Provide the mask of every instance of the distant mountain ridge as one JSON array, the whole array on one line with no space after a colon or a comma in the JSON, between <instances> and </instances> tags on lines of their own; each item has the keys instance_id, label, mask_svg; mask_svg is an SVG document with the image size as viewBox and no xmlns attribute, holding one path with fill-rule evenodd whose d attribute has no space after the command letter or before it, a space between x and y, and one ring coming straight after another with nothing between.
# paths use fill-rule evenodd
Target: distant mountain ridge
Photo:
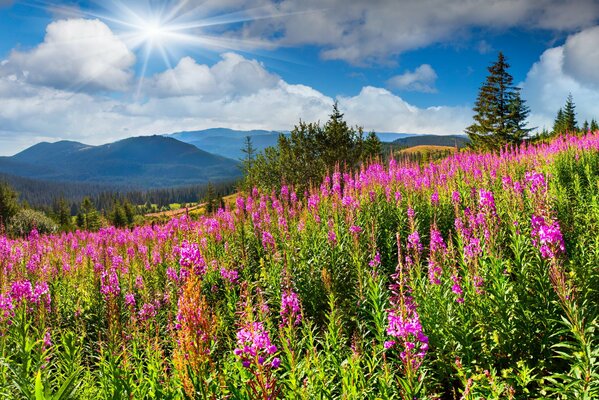
<instances>
[{"instance_id":1,"label":"distant mountain ridge","mask_svg":"<svg viewBox=\"0 0 599 400\"><path fill-rule=\"evenodd\" d=\"M240 176L238 162L219 155L212 154L187 143L172 138L161 136L143 136L124 139L113 143L95 146L69 141L61 141L54 143L41 142L11 157L0 157L0 172L17 176L51 181L74 182L84 182L96 184L123 185L145 189L196 184L229 179Z\"/></svg>"},{"instance_id":2,"label":"distant mountain ridge","mask_svg":"<svg viewBox=\"0 0 599 400\"><path fill-rule=\"evenodd\" d=\"M268 147L277 145L280 134L288 135L290 131L249 130L245 131L226 128L211 128L203 130L180 132L164 135L193 145L203 150L226 157L237 160L242 159L245 154L241 151L245 146L245 141L247 136L251 137L253 146L258 153ZM398 139L414 136L418 134L386 132L377 132L377 135L382 142L391 142Z\"/></svg>"}]
</instances>

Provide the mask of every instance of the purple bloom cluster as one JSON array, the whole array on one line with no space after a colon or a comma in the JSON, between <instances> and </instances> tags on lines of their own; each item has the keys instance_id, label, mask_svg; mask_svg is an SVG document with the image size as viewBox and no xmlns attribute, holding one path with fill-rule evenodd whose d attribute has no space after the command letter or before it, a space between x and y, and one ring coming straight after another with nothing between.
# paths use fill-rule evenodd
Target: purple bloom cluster
<instances>
[{"instance_id":1,"label":"purple bloom cluster","mask_svg":"<svg viewBox=\"0 0 599 400\"><path fill-rule=\"evenodd\" d=\"M290 324L290 323L296 326L300 324L302 318L300 301L298 295L294 292L290 290L286 290L282 295L281 302L281 308L280 315L282 319L281 326L286 326Z\"/></svg>"},{"instance_id":2,"label":"purple bloom cluster","mask_svg":"<svg viewBox=\"0 0 599 400\"><path fill-rule=\"evenodd\" d=\"M551 221L549 224L543 216L533 215L531 221L531 233L533 240L533 244L538 247L543 258L548 259L556 258L559 255L565 252L565 245L560 226L558 221Z\"/></svg>"},{"instance_id":3,"label":"purple bloom cluster","mask_svg":"<svg viewBox=\"0 0 599 400\"><path fill-rule=\"evenodd\" d=\"M252 322L241 328L237 333L237 343L238 347L234 350L234 354L239 357L244 367L249 368L257 362L260 365L275 368L280 367L280 358L275 357L267 364L267 357L274 355L277 351L277 347L271 343L270 337L268 332L265 328L263 323L259 322Z\"/></svg>"},{"instance_id":4,"label":"purple bloom cluster","mask_svg":"<svg viewBox=\"0 0 599 400\"><path fill-rule=\"evenodd\" d=\"M206 270L206 263L202 255L197 243L191 243L185 242L178 248L179 254L179 261L181 266L194 271L195 275L201 275L205 274Z\"/></svg>"},{"instance_id":5,"label":"purple bloom cluster","mask_svg":"<svg viewBox=\"0 0 599 400\"><path fill-rule=\"evenodd\" d=\"M26 280L21 281L14 281L11 286L10 297L5 298L5 301L13 300L10 302L18 303L25 302L31 305L37 305L43 302L47 309L50 309L51 300L49 288L46 282L38 282L34 288L30 281ZM8 305L4 306L8 309Z\"/></svg>"},{"instance_id":6,"label":"purple bloom cluster","mask_svg":"<svg viewBox=\"0 0 599 400\"><path fill-rule=\"evenodd\" d=\"M220 274L222 278L230 282L231 283L236 283L238 279L238 272L235 270L229 270L223 267L220 270Z\"/></svg>"},{"instance_id":7,"label":"purple bloom cluster","mask_svg":"<svg viewBox=\"0 0 599 400\"><path fill-rule=\"evenodd\" d=\"M413 368L418 368L427 352L429 345L428 337L424 333L416 307L412 297L408 295L411 290L402 279L399 272L394 275L394 279L398 281L390 286L393 293L391 300L392 307L388 312L388 323L387 334L394 339L384 342L384 349L391 349L398 345L401 351L400 356L403 362Z\"/></svg>"},{"instance_id":8,"label":"purple bloom cluster","mask_svg":"<svg viewBox=\"0 0 599 400\"><path fill-rule=\"evenodd\" d=\"M112 268L110 270L106 270L102 271L101 280L101 287L100 291L106 299L113 298L117 297L120 293L120 287L119 278L116 269Z\"/></svg>"}]
</instances>

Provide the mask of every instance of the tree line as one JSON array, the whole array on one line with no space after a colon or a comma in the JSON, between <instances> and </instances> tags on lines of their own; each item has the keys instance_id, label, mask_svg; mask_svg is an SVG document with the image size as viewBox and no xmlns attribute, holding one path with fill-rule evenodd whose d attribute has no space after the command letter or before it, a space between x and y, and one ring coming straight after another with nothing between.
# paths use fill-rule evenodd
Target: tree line
<instances>
[{"instance_id":1,"label":"tree line","mask_svg":"<svg viewBox=\"0 0 599 400\"><path fill-rule=\"evenodd\" d=\"M283 185L293 186L301 194L312 185L319 184L323 176L336 170L343 171L352 171L367 160L378 158L381 153L381 143L375 133L371 132L365 135L362 127L348 125L335 102L328 121L323 126L318 122L308 123L301 121L295 126L288 136L280 135L276 146L269 147L257 154L252 145L251 138L246 138L246 145L243 150L245 157L241 160L244 177L241 189L250 190L255 187L270 190L279 188Z\"/></svg>"},{"instance_id":2,"label":"tree line","mask_svg":"<svg viewBox=\"0 0 599 400\"><path fill-rule=\"evenodd\" d=\"M531 111L520 94L520 88L513 85L513 78L508 71L509 67L505 56L500 51L497 61L488 67L489 74L480 89L474 108L474 121L465 131L470 139L472 148L479 150L496 150L508 145L518 145L525 141L543 140L561 134L568 133L573 134L599 130L599 126L596 120L585 121L580 127L576 119L575 105L571 93L567 98L564 106L557 111L552 131L545 129L535 135L529 133L537 128L527 128L527 119Z\"/></svg>"}]
</instances>

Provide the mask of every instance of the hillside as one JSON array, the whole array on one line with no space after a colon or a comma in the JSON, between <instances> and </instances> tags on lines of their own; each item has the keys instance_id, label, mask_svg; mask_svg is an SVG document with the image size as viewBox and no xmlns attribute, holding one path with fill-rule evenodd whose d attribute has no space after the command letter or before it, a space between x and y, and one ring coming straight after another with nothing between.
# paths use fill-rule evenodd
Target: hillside
<instances>
[{"instance_id":1,"label":"hillside","mask_svg":"<svg viewBox=\"0 0 599 400\"><path fill-rule=\"evenodd\" d=\"M598 399L599 244L596 231L599 209L596 183L599 176L599 133L582 136L562 136L549 143L512 148L500 153L458 152L434 164L387 163L366 166L354 174L332 174L303 196L288 186L278 192L254 190L229 197L227 208L206 216L201 208L165 213L166 222L126 229L116 228L9 239L0 235L0 265L4 271L1 320L7 371L23 371L29 386L63 387L64 381L76 387L77 398L198 398L198 392L207 394L204 398L268 399L529 399L548 398L545 393L560 393L555 399ZM5 398L20 398L18 374L6 373ZM73 375L53 372L74 370Z\"/></svg>"},{"instance_id":2,"label":"hillside","mask_svg":"<svg viewBox=\"0 0 599 400\"><path fill-rule=\"evenodd\" d=\"M195 184L234 178L240 174L236 161L198 149L197 147L174 139L161 136L147 136L130 138L99 146L91 146L76 142L64 141L53 143L39 143L11 157L0 157L0 173L48 181L79 182L144 189Z\"/></svg>"}]
</instances>

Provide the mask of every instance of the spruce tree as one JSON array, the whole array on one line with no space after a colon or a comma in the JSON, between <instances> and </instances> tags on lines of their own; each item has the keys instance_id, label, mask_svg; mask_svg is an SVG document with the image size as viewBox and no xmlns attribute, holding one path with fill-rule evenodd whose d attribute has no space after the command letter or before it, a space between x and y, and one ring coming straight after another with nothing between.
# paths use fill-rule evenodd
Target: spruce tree
<instances>
[{"instance_id":1,"label":"spruce tree","mask_svg":"<svg viewBox=\"0 0 599 400\"><path fill-rule=\"evenodd\" d=\"M575 132L578 130L575 111L575 106L573 100L572 94L569 94L564 109L563 114L564 122L563 129L562 133L566 132L571 133Z\"/></svg>"},{"instance_id":2,"label":"spruce tree","mask_svg":"<svg viewBox=\"0 0 599 400\"><path fill-rule=\"evenodd\" d=\"M19 211L18 194L6 183L0 181L0 226L6 227L10 219Z\"/></svg>"},{"instance_id":3,"label":"spruce tree","mask_svg":"<svg viewBox=\"0 0 599 400\"><path fill-rule=\"evenodd\" d=\"M253 176L254 172L253 168L255 160L256 152L253 146L252 140L250 136L246 136L242 150L244 154L243 158L241 160L241 168L245 179L244 180L245 189L251 190L255 184Z\"/></svg>"},{"instance_id":4,"label":"spruce tree","mask_svg":"<svg viewBox=\"0 0 599 400\"><path fill-rule=\"evenodd\" d=\"M596 132L599 131L599 125L595 119L593 118L591 121L590 125L590 129L592 132Z\"/></svg>"},{"instance_id":5,"label":"spruce tree","mask_svg":"<svg viewBox=\"0 0 599 400\"><path fill-rule=\"evenodd\" d=\"M558 111L558 112L554 121L553 130L553 134L559 134L564 132L565 131L564 127L565 127L564 113L562 108L561 107Z\"/></svg>"},{"instance_id":6,"label":"spruce tree","mask_svg":"<svg viewBox=\"0 0 599 400\"><path fill-rule=\"evenodd\" d=\"M521 97L519 88L513 86L513 78L508 71L509 66L504 55L500 51L497 61L488 68L489 73L485 82L480 89L474 109L475 115L473 124L466 128L466 132L471 140L473 147L480 149L496 149L506 144L517 144L527 137L530 129L525 128L529 111Z\"/></svg>"},{"instance_id":7,"label":"spruce tree","mask_svg":"<svg viewBox=\"0 0 599 400\"><path fill-rule=\"evenodd\" d=\"M589 130L589 126L590 128L589 122L586 120L585 120L582 126L581 130L583 133L587 133Z\"/></svg>"}]
</instances>

